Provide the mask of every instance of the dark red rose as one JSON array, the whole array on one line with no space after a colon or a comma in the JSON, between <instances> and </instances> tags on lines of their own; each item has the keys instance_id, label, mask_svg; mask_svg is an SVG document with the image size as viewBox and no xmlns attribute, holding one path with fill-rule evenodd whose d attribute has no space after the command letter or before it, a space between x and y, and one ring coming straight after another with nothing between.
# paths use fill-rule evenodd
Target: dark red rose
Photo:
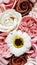
<instances>
[{"instance_id":1,"label":"dark red rose","mask_svg":"<svg viewBox=\"0 0 37 65\"><path fill-rule=\"evenodd\" d=\"M18 1L15 7L16 11L20 12L22 15L23 16L28 14L32 8L33 7L33 3L29 0L18 0Z\"/></svg>"},{"instance_id":2,"label":"dark red rose","mask_svg":"<svg viewBox=\"0 0 37 65\"><path fill-rule=\"evenodd\" d=\"M14 55L11 57L9 65L23 65L27 62L27 58L26 54L24 54L18 57L15 57Z\"/></svg>"}]
</instances>

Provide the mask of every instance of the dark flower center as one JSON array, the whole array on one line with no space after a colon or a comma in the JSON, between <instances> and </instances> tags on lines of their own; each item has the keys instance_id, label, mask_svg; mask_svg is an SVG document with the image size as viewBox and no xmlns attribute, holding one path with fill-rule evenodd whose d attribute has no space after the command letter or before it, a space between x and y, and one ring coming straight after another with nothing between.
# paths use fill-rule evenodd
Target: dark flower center
<instances>
[{"instance_id":1,"label":"dark flower center","mask_svg":"<svg viewBox=\"0 0 37 65\"><path fill-rule=\"evenodd\" d=\"M20 39L16 39L15 42L16 45L18 46L23 45L23 41Z\"/></svg>"},{"instance_id":2,"label":"dark flower center","mask_svg":"<svg viewBox=\"0 0 37 65\"><path fill-rule=\"evenodd\" d=\"M20 4L20 8L24 10L26 10L27 6L28 8L27 4L28 6L27 2L23 2Z\"/></svg>"},{"instance_id":3,"label":"dark flower center","mask_svg":"<svg viewBox=\"0 0 37 65\"><path fill-rule=\"evenodd\" d=\"M13 43L14 47L19 48L23 47L24 43L24 39L19 36L15 36L12 41L12 45Z\"/></svg>"}]
</instances>

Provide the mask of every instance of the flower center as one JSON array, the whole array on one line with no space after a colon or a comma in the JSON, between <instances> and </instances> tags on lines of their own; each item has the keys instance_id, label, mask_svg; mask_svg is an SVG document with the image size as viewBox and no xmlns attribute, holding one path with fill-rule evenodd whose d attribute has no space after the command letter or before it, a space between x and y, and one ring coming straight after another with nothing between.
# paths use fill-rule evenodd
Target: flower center
<instances>
[{"instance_id":1,"label":"flower center","mask_svg":"<svg viewBox=\"0 0 37 65\"><path fill-rule=\"evenodd\" d=\"M21 48L24 44L24 42L23 38L22 38L19 36L15 36L13 40L13 45L17 48Z\"/></svg>"},{"instance_id":2,"label":"flower center","mask_svg":"<svg viewBox=\"0 0 37 65\"><path fill-rule=\"evenodd\" d=\"M15 42L16 45L18 46L22 44L23 46L22 40L20 39L16 39Z\"/></svg>"},{"instance_id":3,"label":"flower center","mask_svg":"<svg viewBox=\"0 0 37 65\"><path fill-rule=\"evenodd\" d=\"M20 4L20 8L24 10L26 10L28 6L27 7L28 3L27 2L23 2Z\"/></svg>"}]
</instances>

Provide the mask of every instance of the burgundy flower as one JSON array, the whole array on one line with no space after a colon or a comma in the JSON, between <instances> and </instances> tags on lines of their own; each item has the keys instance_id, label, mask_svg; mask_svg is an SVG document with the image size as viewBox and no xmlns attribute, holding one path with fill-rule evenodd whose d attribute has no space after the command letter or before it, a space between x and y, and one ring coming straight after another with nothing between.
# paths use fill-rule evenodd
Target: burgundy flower
<instances>
[{"instance_id":1,"label":"burgundy flower","mask_svg":"<svg viewBox=\"0 0 37 65\"><path fill-rule=\"evenodd\" d=\"M18 0L17 5L16 3L15 9L23 15L21 16L27 15L29 13L33 6L33 3L29 0Z\"/></svg>"},{"instance_id":2,"label":"burgundy flower","mask_svg":"<svg viewBox=\"0 0 37 65\"><path fill-rule=\"evenodd\" d=\"M24 54L18 57L15 57L14 55L11 57L9 65L23 65L27 62L27 58L26 54Z\"/></svg>"}]
</instances>

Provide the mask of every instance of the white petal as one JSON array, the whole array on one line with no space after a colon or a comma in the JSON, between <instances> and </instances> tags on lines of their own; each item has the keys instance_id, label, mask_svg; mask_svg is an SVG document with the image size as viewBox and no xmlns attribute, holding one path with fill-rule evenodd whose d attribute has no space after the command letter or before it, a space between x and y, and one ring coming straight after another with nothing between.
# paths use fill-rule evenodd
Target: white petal
<instances>
[{"instance_id":1,"label":"white petal","mask_svg":"<svg viewBox=\"0 0 37 65\"><path fill-rule=\"evenodd\" d=\"M26 33L23 33L23 36L22 36L24 40L24 43L26 48L30 48L31 46L31 40L30 36Z\"/></svg>"},{"instance_id":2,"label":"white petal","mask_svg":"<svg viewBox=\"0 0 37 65\"><path fill-rule=\"evenodd\" d=\"M17 30L17 35L21 37L22 36L22 32L19 30L18 32Z\"/></svg>"},{"instance_id":3,"label":"white petal","mask_svg":"<svg viewBox=\"0 0 37 65\"><path fill-rule=\"evenodd\" d=\"M27 40L31 40L30 36L25 32L24 31L23 36L25 39L25 40L29 41Z\"/></svg>"},{"instance_id":4,"label":"white petal","mask_svg":"<svg viewBox=\"0 0 37 65\"><path fill-rule=\"evenodd\" d=\"M15 56L19 56L23 54L24 54L25 51L26 53L26 48L21 49L23 48L19 48L19 49L12 46L12 47L9 48L9 49ZM25 49L25 50L24 51L24 49Z\"/></svg>"}]
</instances>

